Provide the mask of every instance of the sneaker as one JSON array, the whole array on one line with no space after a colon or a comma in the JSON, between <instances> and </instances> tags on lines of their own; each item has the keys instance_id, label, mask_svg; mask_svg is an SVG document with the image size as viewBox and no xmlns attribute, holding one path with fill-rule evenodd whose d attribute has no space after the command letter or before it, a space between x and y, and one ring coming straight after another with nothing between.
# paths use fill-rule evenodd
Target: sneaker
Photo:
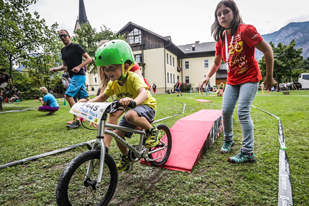
<instances>
[{"instance_id":1,"label":"sneaker","mask_svg":"<svg viewBox=\"0 0 309 206\"><path fill-rule=\"evenodd\" d=\"M74 120L75 119L72 120L66 123L68 124L72 124Z\"/></svg>"},{"instance_id":2,"label":"sneaker","mask_svg":"<svg viewBox=\"0 0 309 206\"><path fill-rule=\"evenodd\" d=\"M159 137L158 139L159 131L156 127L154 127L148 131L146 135L145 147L148 148L150 148L156 146L159 142Z\"/></svg>"},{"instance_id":3,"label":"sneaker","mask_svg":"<svg viewBox=\"0 0 309 206\"><path fill-rule=\"evenodd\" d=\"M122 155L124 154L120 155L121 159L119 163L118 162L116 166L118 171L125 171L129 169L130 161L128 157L128 155Z\"/></svg>"},{"instance_id":4,"label":"sneaker","mask_svg":"<svg viewBox=\"0 0 309 206\"><path fill-rule=\"evenodd\" d=\"M80 127L78 126L82 126L81 125L79 120L75 120L74 122L73 120L73 123L69 125L67 125L67 128L70 129L74 129Z\"/></svg>"},{"instance_id":5,"label":"sneaker","mask_svg":"<svg viewBox=\"0 0 309 206\"><path fill-rule=\"evenodd\" d=\"M223 146L222 146L220 151L222 152L220 153L226 153L230 152L231 148L235 143L234 144L234 140L230 141L226 141L225 139Z\"/></svg>"},{"instance_id":6,"label":"sneaker","mask_svg":"<svg viewBox=\"0 0 309 206\"><path fill-rule=\"evenodd\" d=\"M48 116L54 115L55 111L50 111L50 112L45 115Z\"/></svg>"},{"instance_id":7,"label":"sneaker","mask_svg":"<svg viewBox=\"0 0 309 206\"><path fill-rule=\"evenodd\" d=\"M251 153L247 153L245 152L241 149L240 153L237 155L233 157L229 157L228 160L228 162L233 163L247 163L245 162L251 163L255 163L256 161L256 160L255 156L253 152Z\"/></svg>"}]
</instances>

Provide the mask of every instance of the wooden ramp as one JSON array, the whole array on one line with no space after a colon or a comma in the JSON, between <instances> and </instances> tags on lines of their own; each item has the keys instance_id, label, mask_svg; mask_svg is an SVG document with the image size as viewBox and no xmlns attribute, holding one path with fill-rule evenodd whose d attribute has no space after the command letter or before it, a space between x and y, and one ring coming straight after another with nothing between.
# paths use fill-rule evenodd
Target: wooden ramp
<instances>
[{"instance_id":1,"label":"wooden ramp","mask_svg":"<svg viewBox=\"0 0 309 206\"><path fill-rule=\"evenodd\" d=\"M192 114L179 120L174 124L170 130L172 135L172 150L169 159L163 167L168 169L188 172L190 173L193 168L198 162L209 148L222 131L223 128L222 123L222 110L202 110Z\"/></svg>"}]
</instances>

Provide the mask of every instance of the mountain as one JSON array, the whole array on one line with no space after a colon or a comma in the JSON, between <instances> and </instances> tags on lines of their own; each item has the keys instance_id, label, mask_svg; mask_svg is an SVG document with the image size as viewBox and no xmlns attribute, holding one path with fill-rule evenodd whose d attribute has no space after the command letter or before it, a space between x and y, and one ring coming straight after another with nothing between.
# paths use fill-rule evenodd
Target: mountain
<instances>
[{"instance_id":1,"label":"mountain","mask_svg":"<svg viewBox=\"0 0 309 206\"><path fill-rule=\"evenodd\" d=\"M306 22L296 22L290 23L279 30L275 32L269 34L261 35L266 42L272 42L277 47L278 43L281 43L288 46L293 38L296 42L296 44L295 49L303 48L302 55L304 59L308 58L309 56L309 21ZM262 59L263 53L257 50L256 49L256 54L255 56L257 60L258 60Z\"/></svg>"}]
</instances>

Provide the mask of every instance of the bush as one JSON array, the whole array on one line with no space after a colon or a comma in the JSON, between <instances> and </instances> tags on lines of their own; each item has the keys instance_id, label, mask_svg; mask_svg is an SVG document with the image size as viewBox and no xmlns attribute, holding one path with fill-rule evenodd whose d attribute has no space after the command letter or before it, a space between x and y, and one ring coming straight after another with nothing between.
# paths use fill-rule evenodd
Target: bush
<instances>
[{"instance_id":1,"label":"bush","mask_svg":"<svg viewBox=\"0 0 309 206\"><path fill-rule=\"evenodd\" d=\"M22 100L23 99L38 99L41 95L42 97L42 95L39 90L39 88L29 88L31 89L23 92L20 92Z\"/></svg>"},{"instance_id":2,"label":"bush","mask_svg":"<svg viewBox=\"0 0 309 206\"><path fill-rule=\"evenodd\" d=\"M182 92L186 92L190 91L191 87L191 84L189 83L181 83L180 88L180 89Z\"/></svg>"}]
</instances>

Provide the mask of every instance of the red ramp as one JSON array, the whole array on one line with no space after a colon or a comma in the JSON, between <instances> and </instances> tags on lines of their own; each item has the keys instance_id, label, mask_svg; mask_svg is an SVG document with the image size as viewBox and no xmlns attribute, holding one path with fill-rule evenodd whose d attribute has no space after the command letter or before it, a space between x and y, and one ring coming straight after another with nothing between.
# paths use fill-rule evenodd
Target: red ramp
<instances>
[{"instance_id":1,"label":"red ramp","mask_svg":"<svg viewBox=\"0 0 309 206\"><path fill-rule=\"evenodd\" d=\"M170 156L168 160L163 167L168 169L189 172L193 169L194 165L195 166L222 131L222 110L202 110L192 114L179 120L174 124L170 130L172 135L172 150Z\"/></svg>"}]
</instances>

